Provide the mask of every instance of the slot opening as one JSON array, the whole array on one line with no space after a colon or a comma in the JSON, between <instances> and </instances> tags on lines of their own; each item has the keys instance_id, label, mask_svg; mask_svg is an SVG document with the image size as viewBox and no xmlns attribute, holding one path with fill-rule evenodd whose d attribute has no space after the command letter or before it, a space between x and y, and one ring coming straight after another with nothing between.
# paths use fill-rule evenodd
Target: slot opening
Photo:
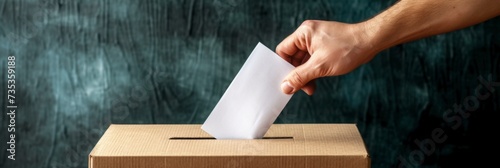
<instances>
[{"instance_id":1,"label":"slot opening","mask_svg":"<svg viewBox=\"0 0 500 168\"><path fill-rule=\"evenodd\" d=\"M216 140L215 138L211 137L170 137L169 140ZM264 137L261 139L267 139L271 140L278 139L294 139L293 137L289 136L284 136L282 137Z\"/></svg>"}]
</instances>

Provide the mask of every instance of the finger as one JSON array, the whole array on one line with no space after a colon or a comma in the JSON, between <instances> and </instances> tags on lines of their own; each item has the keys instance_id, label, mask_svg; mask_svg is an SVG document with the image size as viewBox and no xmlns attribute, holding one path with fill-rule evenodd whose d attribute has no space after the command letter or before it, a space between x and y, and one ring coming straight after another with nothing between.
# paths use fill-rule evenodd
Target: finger
<instances>
[{"instance_id":1,"label":"finger","mask_svg":"<svg viewBox=\"0 0 500 168\"><path fill-rule=\"evenodd\" d=\"M303 64L309 60L311 56L310 55L307 51L304 57L301 61L303 61L299 64Z\"/></svg>"},{"instance_id":2,"label":"finger","mask_svg":"<svg viewBox=\"0 0 500 168\"><path fill-rule=\"evenodd\" d=\"M314 79L309 82L303 87L302 88L302 89L307 95L312 96L316 89L315 79Z\"/></svg>"},{"instance_id":3,"label":"finger","mask_svg":"<svg viewBox=\"0 0 500 168\"><path fill-rule=\"evenodd\" d=\"M318 72L314 72L317 70L313 68L310 67L313 67L311 61L309 61L297 67L285 77L283 84L281 85L282 89L283 92L287 94L292 94L301 89L312 80L318 77ZM314 92L314 88L311 86L314 84L311 84L306 87L307 92L305 93L311 94Z\"/></svg>"},{"instance_id":4,"label":"finger","mask_svg":"<svg viewBox=\"0 0 500 168\"><path fill-rule=\"evenodd\" d=\"M296 53L296 54L291 57L289 58L291 58L291 62L290 63L294 66L296 67L304 63L306 61L304 61L308 55L308 53L304 51L300 50Z\"/></svg>"},{"instance_id":5,"label":"finger","mask_svg":"<svg viewBox=\"0 0 500 168\"><path fill-rule=\"evenodd\" d=\"M276 48L276 50L277 54L283 57L288 57L294 55L298 50L299 49L295 46L294 42L296 39L294 34L291 34L283 40Z\"/></svg>"},{"instance_id":6,"label":"finger","mask_svg":"<svg viewBox=\"0 0 500 168\"><path fill-rule=\"evenodd\" d=\"M300 36L298 35L300 32L296 30L296 31L283 40L276 48L276 53L281 57L286 60L290 62L292 61L290 60L292 59L288 58L296 55L298 51L307 51L307 48L296 44L300 44L301 39L300 38L305 36Z\"/></svg>"}]
</instances>

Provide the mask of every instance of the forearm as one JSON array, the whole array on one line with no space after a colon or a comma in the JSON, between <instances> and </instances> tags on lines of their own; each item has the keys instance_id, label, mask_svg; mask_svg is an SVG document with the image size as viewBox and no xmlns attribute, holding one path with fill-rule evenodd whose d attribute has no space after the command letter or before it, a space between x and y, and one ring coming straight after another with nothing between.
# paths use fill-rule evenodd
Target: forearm
<instances>
[{"instance_id":1,"label":"forearm","mask_svg":"<svg viewBox=\"0 0 500 168\"><path fill-rule=\"evenodd\" d=\"M479 23L496 16L500 15L500 0L401 0L401 1L375 17L359 24L363 30L364 38L367 42L369 48L375 53L396 45L403 43L438 34L449 32Z\"/></svg>"}]
</instances>

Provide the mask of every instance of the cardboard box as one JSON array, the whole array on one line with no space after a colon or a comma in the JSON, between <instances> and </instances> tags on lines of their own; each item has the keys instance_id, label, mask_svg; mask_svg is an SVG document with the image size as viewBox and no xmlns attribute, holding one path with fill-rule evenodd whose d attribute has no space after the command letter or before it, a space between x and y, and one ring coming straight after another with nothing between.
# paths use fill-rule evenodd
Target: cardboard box
<instances>
[{"instance_id":1,"label":"cardboard box","mask_svg":"<svg viewBox=\"0 0 500 168\"><path fill-rule=\"evenodd\" d=\"M331 167L354 168L365 168L370 167L370 159L361 136L355 124L274 124L262 139L248 140L217 140L212 138L199 127L202 125L111 125L93 149L89 156L89 168L251 168L255 167L262 168L322 168Z\"/></svg>"}]
</instances>

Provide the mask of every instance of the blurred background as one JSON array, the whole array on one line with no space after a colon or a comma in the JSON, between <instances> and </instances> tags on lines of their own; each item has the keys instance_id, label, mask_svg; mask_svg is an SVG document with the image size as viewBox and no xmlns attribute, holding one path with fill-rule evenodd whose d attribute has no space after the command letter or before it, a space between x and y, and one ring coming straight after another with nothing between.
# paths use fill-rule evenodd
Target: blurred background
<instances>
[{"instance_id":1,"label":"blurred background","mask_svg":"<svg viewBox=\"0 0 500 168\"><path fill-rule=\"evenodd\" d=\"M0 71L2 77L0 103L2 107L0 130L0 167L48 167L52 168L87 167L88 155L110 123L153 124L202 124L259 41L272 49L291 33L306 19L332 20L353 23L366 20L394 4L395 0L323 0L301 1L261 0L149 0L145 1L123 0L70 1L66 0L0 0ZM477 165L497 164L494 159L478 158L479 150L490 149L499 142L493 135L499 119L492 114L500 111L500 86L487 87L486 81L500 82L500 17L462 30L393 47L380 53L369 63L346 75L319 79L316 93L310 97L302 92L295 94L275 123L356 123L369 151L374 168L396 167L402 165L409 167L471 167ZM7 159L8 124L7 105L7 58L10 54L16 56L16 99L18 107L16 118L16 161ZM439 143L431 138L436 131L444 133L447 139ZM478 99L477 87L482 87L479 93L490 96ZM470 111L460 113L454 107Z\"/></svg>"}]
</instances>

